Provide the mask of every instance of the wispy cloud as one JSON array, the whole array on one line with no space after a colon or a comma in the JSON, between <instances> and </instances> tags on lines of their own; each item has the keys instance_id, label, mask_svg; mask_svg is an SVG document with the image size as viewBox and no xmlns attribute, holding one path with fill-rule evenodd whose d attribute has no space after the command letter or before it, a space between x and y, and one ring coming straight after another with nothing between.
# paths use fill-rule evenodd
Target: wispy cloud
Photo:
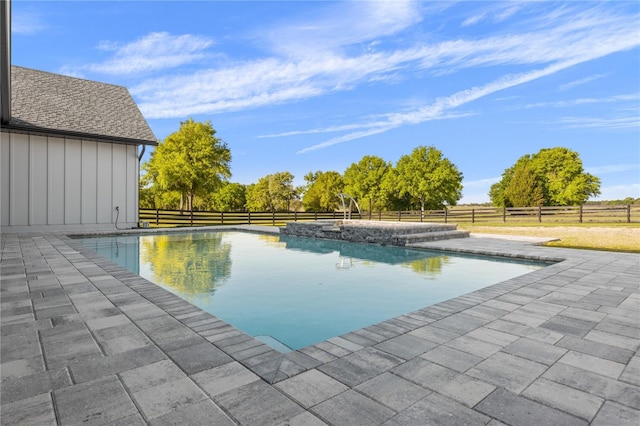
<instances>
[{"instance_id":1,"label":"wispy cloud","mask_svg":"<svg viewBox=\"0 0 640 426\"><path fill-rule=\"evenodd\" d=\"M485 19L487 15L488 14L484 12L472 16L465 19L461 24L463 27L475 25Z\"/></svg>"},{"instance_id":2,"label":"wispy cloud","mask_svg":"<svg viewBox=\"0 0 640 426\"><path fill-rule=\"evenodd\" d=\"M368 21L366 28L355 27L339 32L323 26L325 18L275 30L268 35L273 45L282 37L282 49L277 56L241 62L229 61L228 67L204 69L196 73L148 80L131 88L147 118L182 117L186 115L225 112L315 97L385 80L389 75L400 76L420 70L434 73L447 72L476 67L552 64L546 70L561 70L571 65L637 46L640 35L634 17L620 16L597 9L574 13L552 28L546 27L508 36L489 36L472 40L453 39L432 43L419 42L409 47L384 49L377 45L372 49L350 51L348 43L370 43L419 21L412 3L401 3L400 12L392 13L395 2L380 7L379 2L352 2L361 8L375 6L376 10L367 14L377 20ZM143 54L141 63L126 61L117 56L96 68L110 70L151 68ZM305 48L314 53L312 58L301 53L304 40L314 39L314 48ZM342 22L362 22L361 17L349 15L350 8L340 16ZM401 24L388 30L388 16L402 16ZM453 95L449 101L454 102L461 96L470 95L467 90ZM500 82L499 86L512 87L511 83ZM155 58L163 64L172 62ZM297 42L286 42L299 36ZM372 128L361 134L372 134ZM497 85L486 85L496 90ZM122 53L125 58L135 57Z\"/></svg>"},{"instance_id":3,"label":"wispy cloud","mask_svg":"<svg viewBox=\"0 0 640 426\"><path fill-rule=\"evenodd\" d=\"M392 0L390 1L358 2L345 2L323 8L316 14L316 18L299 24L278 26L267 31L266 39L270 44L273 51L290 57L301 58L324 56L328 52L335 52L347 47L364 43L363 49L374 49L377 44L376 39L393 35L420 22L422 18L418 1Z\"/></svg>"},{"instance_id":4,"label":"wispy cloud","mask_svg":"<svg viewBox=\"0 0 640 426\"><path fill-rule=\"evenodd\" d=\"M91 64L77 68L65 69L66 73L89 71L97 73L126 75L168 69L200 61L208 56L206 49L213 45L213 41L209 38L192 34L174 35L165 32L154 32L127 44L122 45L112 41L101 41L96 48L103 51L113 52L113 56L104 62Z\"/></svg>"},{"instance_id":5,"label":"wispy cloud","mask_svg":"<svg viewBox=\"0 0 640 426\"><path fill-rule=\"evenodd\" d=\"M351 131L363 129L369 130L378 127L384 129L391 115L387 113L386 115L376 116L362 122L336 126L319 128L304 130L300 130L285 132L274 134L261 135L256 138L273 138L304 135L307 134L316 134L333 133L347 131ZM448 119L454 119L476 115L472 112L463 112L459 113L444 114L436 118L441 120ZM392 114L397 116L397 113Z\"/></svg>"},{"instance_id":6,"label":"wispy cloud","mask_svg":"<svg viewBox=\"0 0 640 426\"><path fill-rule=\"evenodd\" d=\"M30 12L22 13L14 12L11 21L11 30L13 34L26 35L32 35L43 31L47 29L47 25L39 14Z\"/></svg>"},{"instance_id":7,"label":"wispy cloud","mask_svg":"<svg viewBox=\"0 0 640 426\"><path fill-rule=\"evenodd\" d=\"M129 43L102 42L96 47L110 57L104 61L63 70L66 74L99 73L133 75L171 69L187 64L197 64L188 71L158 78L148 78L129 87L146 118L181 118L194 115L222 113L302 100L355 89L364 85L380 85L420 75L427 81L430 76L448 74L474 68L495 69L494 77L476 85L442 96L409 110L404 109L357 119L353 122L312 129L298 129L264 137L333 133L338 136L298 151L303 153L385 132L395 128L436 120L456 118L472 114L459 108L483 97L548 76L573 66L640 45L640 31L637 26L638 15L616 13L616 8L566 5L542 8L544 14L529 14L516 31L506 34L489 32L474 38L450 37L408 37L409 29L427 18L424 5L410 1L331 3L313 18L291 24L281 22L271 28L262 28L254 34L256 46L266 48L266 55L252 60L229 59L223 62L211 60L215 56L213 39L193 34L174 35L164 32L151 33ZM512 18L530 4L501 3L497 7L487 8L467 20L467 26L482 20L498 22ZM630 114L610 119L600 118L600 126L637 127ZM567 126L587 126L590 121L576 117L565 117L560 121ZM593 75L563 85L564 90L602 77ZM569 102L593 102L583 99Z\"/></svg>"},{"instance_id":8,"label":"wispy cloud","mask_svg":"<svg viewBox=\"0 0 640 426\"><path fill-rule=\"evenodd\" d=\"M582 117L570 116L560 118L555 122L569 128L598 128L619 129L640 128L640 117L636 109L636 112L621 116L607 117Z\"/></svg>"},{"instance_id":9,"label":"wispy cloud","mask_svg":"<svg viewBox=\"0 0 640 426\"><path fill-rule=\"evenodd\" d=\"M585 168L585 171L592 174L597 175L616 173L640 170L640 164L636 163L637 164L626 164L610 165L590 167Z\"/></svg>"},{"instance_id":10,"label":"wispy cloud","mask_svg":"<svg viewBox=\"0 0 640 426\"><path fill-rule=\"evenodd\" d=\"M597 74L595 75L589 76L584 78L572 81L568 83L563 84L559 86L559 90L562 91L570 90L571 89L578 86L589 83L589 82L603 78L607 76L606 74Z\"/></svg>"},{"instance_id":11,"label":"wispy cloud","mask_svg":"<svg viewBox=\"0 0 640 426\"><path fill-rule=\"evenodd\" d=\"M578 58L551 65L542 69L523 73L504 76L485 85L457 92L447 97L439 98L432 104L407 113L389 114L388 119L371 124L371 128L343 135L318 144L313 145L298 151L298 153L304 153L324 148L341 143L385 132L404 125L416 124L436 119L442 118L445 112L494 93L513 87L530 82L537 79L551 75L561 70L574 66L579 63L592 59L592 57Z\"/></svg>"},{"instance_id":12,"label":"wispy cloud","mask_svg":"<svg viewBox=\"0 0 640 426\"><path fill-rule=\"evenodd\" d=\"M494 23L498 23L506 20L514 15L524 7L526 6L525 0L517 3L513 2L508 2L497 4L498 5L493 4L486 10L478 12L464 20L461 25L463 27L473 26L484 21L488 21Z\"/></svg>"},{"instance_id":13,"label":"wispy cloud","mask_svg":"<svg viewBox=\"0 0 640 426\"><path fill-rule=\"evenodd\" d=\"M617 95L600 98L582 98L558 101L541 102L526 104L521 108L546 108L553 107L560 108L573 107L581 105L594 104L623 103L629 101L637 103L640 99L640 93L636 94L631 94Z\"/></svg>"}]
</instances>

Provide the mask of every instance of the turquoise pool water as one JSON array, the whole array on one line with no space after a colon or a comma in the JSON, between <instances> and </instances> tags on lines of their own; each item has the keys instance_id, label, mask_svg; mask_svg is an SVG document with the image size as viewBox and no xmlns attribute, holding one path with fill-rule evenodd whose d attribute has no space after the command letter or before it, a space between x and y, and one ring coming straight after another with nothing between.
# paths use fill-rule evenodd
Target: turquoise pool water
<instances>
[{"instance_id":1,"label":"turquoise pool water","mask_svg":"<svg viewBox=\"0 0 640 426\"><path fill-rule=\"evenodd\" d=\"M517 262L495 258L451 255L438 252L307 238L236 232L199 232L191 233L101 237L78 239L86 246L281 351L294 350L410 312L544 267L541 263Z\"/></svg>"}]
</instances>

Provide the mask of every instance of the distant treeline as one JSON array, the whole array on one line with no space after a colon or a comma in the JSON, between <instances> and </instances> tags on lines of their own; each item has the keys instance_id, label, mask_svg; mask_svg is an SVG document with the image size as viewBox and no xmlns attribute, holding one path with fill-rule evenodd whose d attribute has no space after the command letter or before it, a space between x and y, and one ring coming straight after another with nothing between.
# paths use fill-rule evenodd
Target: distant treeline
<instances>
[{"instance_id":1,"label":"distant treeline","mask_svg":"<svg viewBox=\"0 0 640 426\"><path fill-rule=\"evenodd\" d=\"M640 198L627 197L623 199L609 200L586 201L583 205L598 206L602 206L625 205L640 205ZM485 203L463 203L457 205L463 207L493 207L493 205L490 201Z\"/></svg>"}]
</instances>

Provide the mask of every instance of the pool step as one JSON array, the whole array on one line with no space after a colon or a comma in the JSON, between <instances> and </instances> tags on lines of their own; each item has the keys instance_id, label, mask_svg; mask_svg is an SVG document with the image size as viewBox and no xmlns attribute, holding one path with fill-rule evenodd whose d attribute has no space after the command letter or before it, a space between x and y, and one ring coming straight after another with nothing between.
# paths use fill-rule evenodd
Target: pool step
<instances>
[{"instance_id":1,"label":"pool step","mask_svg":"<svg viewBox=\"0 0 640 426\"><path fill-rule=\"evenodd\" d=\"M395 235L394 237L397 241L397 245L403 246L407 246L414 243L417 243L443 240L457 238L464 238L469 237L470 233L468 231L450 230L445 231L434 231L421 233L411 234Z\"/></svg>"},{"instance_id":2,"label":"pool step","mask_svg":"<svg viewBox=\"0 0 640 426\"><path fill-rule=\"evenodd\" d=\"M392 223L389 225L393 226L394 235L399 237L404 236L408 237L412 235L419 235L427 233L431 234L432 233L454 231L458 228L456 224L444 224L436 223L432 224L424 223L411 224L397 223Z\"/></svg>"}]
</instances>

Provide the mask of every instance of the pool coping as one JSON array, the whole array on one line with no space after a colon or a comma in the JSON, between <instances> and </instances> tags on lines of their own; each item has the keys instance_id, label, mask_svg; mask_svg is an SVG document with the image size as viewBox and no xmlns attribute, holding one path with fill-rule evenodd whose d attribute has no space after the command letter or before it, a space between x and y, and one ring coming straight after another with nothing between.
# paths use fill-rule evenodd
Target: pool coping
<instances>
[{"instance_id":1,"label":"pool coping","mask_svg":"<svg viewBox=\"0 0 640 426\"><path fill-rule=\"evenodd\" d=\"M640 307L637 279L640 275L640 255L542 247L527 242L503 240L488 237L422 243L422 249L536 260L558 260L550 266L287 354L280 353L152 283L93 252L65 234L16 235L15 240L41 242L44 248L28 254L22 263L44 260L53 252L60 253L115 307L98 313L100 321L123 315L147 335L157 349L184 371L206 393L229 424L268 424L267 419L254 411L255 420L242 413L252 410L241 401L259 402L275 397L279 420L313 424L345 424L335 419L358 415L344 408L345 401L369 404L384 419L371 424L411 418L419 404L445 403L455 416L481 416L483 425L493 418L506 424L518 423L512 414L522 407L550 419L594 421L610 418L611 413L633 421L640 416L640 385L626 373L638 372L637 344L630 355L617 345L637 341L635 334L640 328L640 318L629 315ZM417 390L421 380L410 377L428 367L448 376L454 371L425 359L424 341L430 349L441 347L452 350L445 335L466 338L477 331L519 337L523 341L572 356L558 366L558 358L544 365L549 369L533 378L540 388L547 385L558 401L504 384L476 366L453 379L473 380L472 388L462 387L459 396L421 384L434 393L410 407L399 408L361 387L393 371L393 380L407 379ZM49 365L44 372L3 381L3 415L29 416L32 399L48 393L46 405L51 407L55 422L64 423L66 391L117 374L118 380L140 365L107 365L72 357L63 369L69 377L59 384L52 377ZM31 324L28 315L48 331L72 325L78 315L49 306L41 324L40 309L31 302L31 314L26 314L22 306L8 311L4 308L25 298L21 295L3 302L3 328L9 319L15 326ZM240 383L223 395L211 393L198 376L228 364L231 359L274 387L265 388L255 382ZM315 405L304 401L299 386L322 377L323 383L339 389ZM195 406L185 404L159 416L138 403L138 412L130 418L148 422L180 416L198 416ZM565 388L598 402L598 410L587 414L565 406L557 391ZM172 330L162 329L165 314L191 333L183 339L169 338ZM575 329L588 326L611 341L598 345L577 335ZM51 275L40 270L26 270L25 284L48 285ZM192 371L193 356L218 356L212 370ZM254 226L202 228L201 230L238 230L254 232L278 232L277 228ZM525 356L507 344L497 354L520 359L539 355L536 348ZM605 370L592 377L595 359L609 368L614 358L619 371L615 377ZM22 285L22 274L6 275L3 264L3 292L6 285ZM492 386L492 392L470 403L470 393L480 387ZM64 286L39 293L41 297L67 294ZM40 383L45 372L44 394L29 383L37 378ZM573 373L597 382L592 389ZM495 355L488 354L478 365L488 363ZM570 313L549 312L557 306ZM617 335L607 320L622 330ZM129 396L138 401L132 389L126 389ZM73 400L68 404L78 411L80 407ZM144 303L145 309L157 307L159 311L139 310ZM403 366L412 374L395 371ZM629 356L621 360L614 357L623 353ZM45 353L48 348L38 331ZM3 246L11 234L3 234ZM493 321L501 325L486 329ZM486 340L476 340L481 346L488 344ZM193 231L183 228L168 232ZM433 412L422 407L420 413ZM63 276L56 280L64 284Z\"/></svg>"}]
</instances>

